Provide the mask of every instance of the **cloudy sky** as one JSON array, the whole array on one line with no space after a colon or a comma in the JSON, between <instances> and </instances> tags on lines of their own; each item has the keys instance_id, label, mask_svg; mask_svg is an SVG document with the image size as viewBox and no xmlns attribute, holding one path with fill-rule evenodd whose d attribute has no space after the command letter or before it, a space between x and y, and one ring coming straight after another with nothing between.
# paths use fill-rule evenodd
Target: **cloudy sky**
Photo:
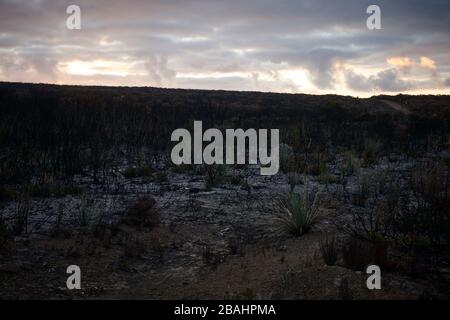
<instances>
[{"instance_id":1,"label":"cloudy sky","mask_svg":"<svg viewBox=\"0 0 450 320\"><path fill-rule=\"evenodd\" d=\"M332 93L365 96L382 93L395 94L401 92L413 94L425 93L450 94L450 0L419 1L415 0L345 0L270 0L147 0L85 0L0 0L0 81L39 82L65 84L80 84L142 86L314 93ZM381 9L382 30L368 30L366 26L367 8L371 4L377 4ZM81 7L81 30L69 30L66 26L67 16L66 9L71 3Z\"/></svg>"}]
</instances>

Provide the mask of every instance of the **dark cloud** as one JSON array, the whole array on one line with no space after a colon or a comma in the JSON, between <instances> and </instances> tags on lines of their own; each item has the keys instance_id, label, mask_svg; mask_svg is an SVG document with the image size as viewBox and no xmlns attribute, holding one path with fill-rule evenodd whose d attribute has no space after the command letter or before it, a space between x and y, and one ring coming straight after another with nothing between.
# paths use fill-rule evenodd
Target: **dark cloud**
<instances>
[{"instance_id":1,"label":"dark cloud","mask_svg":"<svg viewBox=\"0 0 450 320\"><path fill-rule=\"evenodd\" d=\"M381 71L374 75L366 76L353 72L355 71L349 70L345 71L345 78L347 86L352 89L356 91L371 91L378 90L384 92L399 92L404 91L411 90L416 88L416 84L410 81L405 81L400 78L399 73L396 69L390 69Z\"/></svg>"},{"instance_id":2,"label":"dark cloud","mask_svg":"<svg viewBox=\"0 0 450 320\"><path fill-rule=\"evenodd\" d=\"M334 78L333 66L335 62L338 62L346 59L350 57L352 53L345 52L338 50L328 49L324 49L316 49L309 52L305 60L307 68L310 70L312 76L312 80L318 88L325 89L333 88Z\"/></svg>"},{"instance_id":3,"label":"dark cloud","mask_svg":"<svg viewBox=\"0 0 450 320\"><path fill-rule=\"evenodd\" d=\"M407 81L400 79L398 72L394 69L385 70L380 72L375 76L370 76L369 81L373 83L375 88L377 88L382 91L395 92L407 90L410 90L414 88L413 84Z\"/></svg>"},{"instance_id":4,"label":"dark cloud","mask_svg":"<svg viewBox=\"0 0 450 320\"><path fill-rule=\"evenodd\" d=\"M163 56L151 56L148 61L145 65L147 68L151 82L154 83L158 86L172 86L175 80L176 72L168 68L167 63L167 58Z\"/></svg>"}]
</instances>

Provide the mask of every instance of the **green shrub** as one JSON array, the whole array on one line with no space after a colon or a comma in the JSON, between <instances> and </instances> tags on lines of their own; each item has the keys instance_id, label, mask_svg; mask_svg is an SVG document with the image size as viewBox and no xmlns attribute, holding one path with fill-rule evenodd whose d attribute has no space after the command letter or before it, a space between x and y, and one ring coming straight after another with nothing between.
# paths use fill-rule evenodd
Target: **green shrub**
<instances>
[{"instance_id":1,"label":"green shrub","mask_svg":"<svg viewBox=\"0 0 450 320\"><path fill-rule=\"evenodd\" d=\"M51 195L50 185L48 184L33 183L33 184L28 185L26 188L26 193L32 197L50 197Z\"/></svg>"},{"instance_id":2,"label":"green shrub","mask_svg":"<svg viewBox=\"0 0 450 320\"><path fill-rule=\"evenodd\" d=\"M324 174L328 173L328 170L326 162L324 161L322 153L318 152L317 152L316 156L313 160L312 158L312 163L310 162L307 167L307 173L316 176L321 176L319 175Z\"/></svg>"},{"instance_id":3,"label":"green shrub","mask_svg":"<svg viewBox=\"0 0 450 320\"><path fill-rule=\"evenodd\" d=\"M235 186L239 186L242 185L244 180L239 176L238 175L234 175L229 178L229 180L230 184Z\"/></svg>"},{"instance_id":4,"label":"green shrub","mask_svg":"<svg viewBox=\"0 0 450 320\"><path fill-rule=\"evenodd\" d=\"M204 245L202 249L202 254L203 262L207 265L209 265L213 267L214 268L216 268L222 260L222 258L218 253L214 252L210 245Z\"/></svg>"},{"instance_id":5,"label":"green shrub","mask_svg":"<svg viewBox=\"0 0 450 320\"><path fill-rule=\"evenodd\" d=\"M33 183L28 185L25 189L25 193L31 197L42 197L42 198L54 196L57 197L62 197L70 194L71 195L81 194L83 192L83 188L72 184L66 185L62 183L48 182L43 183Z\"/></svg>"},{"instance_id":6,"label":"green shrub","mask_svg":"<svg viewBox=\"0 0 450 320\"><path fill-rule=\"evenodd\" d=\"M28 221L30 210L30 202L27 196L23 196L18 197L16 204L16 213L15 211L13 230L14 235L20 235L25 232L25 233L28 232Z\"/></svg>"},{"instance_id":7,"label":"green shrub","mask_svg":"<svg viewBox=\"0 0 450 320\"><path fill-rule=\"evenodd\" d=\"M362 157L364 166L369 166L375 163L376 162L378 150L380 149L380 145L379 143L372 140L369 140L365 141L364 149L362 153Z\"/></svg>"},{"instance_id":8,"label":"green shrub","mask_svg":"<svg viewBox=\"0 0 450 320\"><path fill-rule=\"evenodd\" d=\"M356 192L353 196L353 202L354 204L362 207L365 206L365 205L371 194L371 183L370 178L368 175L364 175L360 180L358 186L358 188Z\"/></svg>"},{"instance_id":9,"label":"green shrub","mask_svg":"<svg viewBox=\"0 0 450 320\"><path fill-rule=\"evenodd\" d=\"M447 166L440 162L434 161L421 167L415 168L411 175L413 193L417 206L412 208L406 204L402 206L402 216L400 220L399 229L404 233L418 235L430 239L434 247L444 246L450 244L450 216L449 212L450 204L450 172Z\"/></svg>"},{"instance_id":10,"label":"green shrub","mask_svg":"<svg viewBox=\"0 0 450 320\"><path fill-rule=\"evenodd\" d=\"M297 171L296 165L296 161L294 153L292 149L289 145L284 144L280 144L279 152L280 160L280 169L283 173L287 173L291 171Z\"/></svg>"},{"instance_id":11,"label":"green shrub","mask_svg":"<svg viewBox=\"0 0 450 320\"><path fill-rule=\"evenodd\" d=\"M217 187L223 183L224 182L226 167L223 165L209 165L205 166L205 187L208 189L215 187Z\"/></svg>"},{"instance_id":12,"label":"green shrub","mask_svg":"<svg viewBox=\"0 0 450 320\"><path fill-rule=\"evenodd\" d=\"M79 225L82 227L84 227L88 226L90 221L89 210L87 207L87 205L85 199L82 199L82 201L80 207L78 218Z\"/></svg>"},{"instance_id":13,"label":"green shrub","mask_svg":"<svg viewBox=\"0 0 450 320\"><path fill-rule=\"evenodd\" d=\"M351 151L345 153L343 161L341 165L341 171L344 175L349 176L355 174L360 167L360 161L358 157Z\"/></svg>"},{"instance_id":14,"label":"green shrub","mask_svg":"<svg viewBox=\"0 0 450 320\"><path fill-rule=\"evenodd\" d=\"M290 233L297 236L301 236L309 231L315 219L317 211L313 204L313 200L310 193L306 192L302 195L294 193L290 193L286 201L280 201L281 216L279 217L283 227Z\"/></svg>"},{"instance_id":15,"label":"green shrub","mask_svg":"<svg viewBox=\"0 0 450 320\"><path fill-rule=\"evenodd\" d=\"M293 192L296 186L297 185L298 185L301 180L301 178L299 174L295 172L290 172L287 174L288 182L288 183L290 187L290 191Z\"/></svg>"},{"instance_id":16,"label":"green shrub","mask_svg":"<svg viewBox=\"0 0 450 320\"><path fill-rule=\"evenodd\" d=\"M318 178L318 181L323 184L337 183L340 180L336 176L330 173L328 169L327 169L320 173L320 174Z\"/></svg>"},{"instance_id":17,"label":"green shrub","mask_svg":"<svg viewBox=\"0 0 450 320\"><path fill-rule=\"evenodd\" d=\"M62 185L58 185L53 189L51 189L51 193L55 196L60 197L62 197L66 195L73 195L82 194L84 190L81 186L79 186L71 184L67 185L64 185L60 184Z\"/></svg>"},{"instance_id":18,"label":"green shrub","mask_svg":"<svg viewBox=\"0 0 450 320\"><path fill-rule=\"evenodd\" d=\"M242 183L241 184L241 189L247 191L249 194L251 191L251 186L248 180L249 179L243 179Z\"/></svg>"},{"instance_id":19,"label":"green shrub","mask_svg":"<svg viewBox=\"0 0 450 320\"><path fill-rule=\"evenodd\" d=\"M172 163L171 164L171 171L175 173L182 174L190 172L193 168L192 165L184 164L176 165Z\"/></svg>"},{"instance_id":20,"label":"green shrub","mask_svg":"<svg viewBox=\"0 0 450 320\"><path fill-rule=\"evenodd\" d=\"M199 165L191 165L190 167L193 175L200 176L204 174L205 174L206 170L206 166L207 167L209 166Z\"/></svg>"},{"instance_id":21,"label":"green shrub","mask_svg":"<svg viewBox=\"0 0 450 320\"><path fill-rule=\"evenodd\" d=\"M167 171L157 171L153 176L156 182L160 183L162 182L166 182L168 180L168 176Z\"/></svg>"},{"instance_id":22,"label":"green shrub","mask_svg":"<svg viewBox=\"0 0 450 320\"><path fill-rule=\"evenodd\" d=\"M399 236L397 240L397 244L402 248L404 248L408 250L409 251L414 250L412 251L417 251L426 250L432 247L432 243L429 237L421 235L407 235L403 236Z\"/></svg>"}]
</instances>

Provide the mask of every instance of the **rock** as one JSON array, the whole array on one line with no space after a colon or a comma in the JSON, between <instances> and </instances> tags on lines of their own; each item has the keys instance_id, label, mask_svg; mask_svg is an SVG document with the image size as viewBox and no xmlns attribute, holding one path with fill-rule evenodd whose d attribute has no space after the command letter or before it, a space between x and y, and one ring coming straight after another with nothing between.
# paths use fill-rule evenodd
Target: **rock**
<instances>
[{"instance_id":1,"label":"rock","mask_svg":"<svg viewBox=\"0 0 450 320\"><path fill-rule=\"evenodd\" d=\"M27 237L21 236L15 236L14 238L14 242L20 243L18 242L27 242L29 239Z\"/></svg>"},{"instance_id":2,"label":"rock","mask_svg":"<svg viewBox=\"0 0 450 320\"><path fill-rule=\"evenodd\" d=\"M193 187L195 188L190 188L189 191L189 193L199 193L201 190L198 188L197 188Z\"/></svg>"}]
</instances>

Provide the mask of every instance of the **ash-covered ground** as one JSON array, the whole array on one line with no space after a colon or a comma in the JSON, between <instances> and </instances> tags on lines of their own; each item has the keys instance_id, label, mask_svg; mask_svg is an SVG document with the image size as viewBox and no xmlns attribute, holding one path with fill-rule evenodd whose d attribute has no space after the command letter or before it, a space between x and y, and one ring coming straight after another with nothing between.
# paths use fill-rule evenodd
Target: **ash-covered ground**
<instances>
[{"instance_id":1,"label":"ash-covered ground","mask_svg":"<svg viewBox=\"0 0 450 320\"><path fill-rule=\"evenodd\" d=\"M387 267L383 274L381 290L367 290L365 270L358 270L345 259L343 251L352 235L347 227L355 223L354 211L369 210L370 205L359 202L364 182L372 186L384 179L384 189L367 197L387 197L388 186L405 190L412 172L425 160L434 161L435 155L425 155L423 160L394 155L379 158L373 166L348 168L348 162L343 154L327 165L327 175L279 173L273 176L260 176L258 166L221 166L219 180L208 186L208 175L201 166L182 168L169 165L162 155L151 163L152 171L138 174L126 172L129 165L124 162L113 172L96 179L90 174L75 176L75 184L84 190L78 194L28 198L1 203L1 214L6 224L13 225L21 211L27 210L24 231L8 242L0 259L1 298L64 299L68 298L219 299L395 299L448 298L450 275L447 251L436 257L425 247L423 253L406 253L391 245L386 252ZM300 236L287 232L280 218L279 200L290 194L313 194L313 204L317 211L311 229ZM73 264L80 266L82 273L82 289L69 291L66 287L66 267ZM333 240L337 257L333 263L325 261L324 247L329 239Z\"/></svg>"}]
</instances>

